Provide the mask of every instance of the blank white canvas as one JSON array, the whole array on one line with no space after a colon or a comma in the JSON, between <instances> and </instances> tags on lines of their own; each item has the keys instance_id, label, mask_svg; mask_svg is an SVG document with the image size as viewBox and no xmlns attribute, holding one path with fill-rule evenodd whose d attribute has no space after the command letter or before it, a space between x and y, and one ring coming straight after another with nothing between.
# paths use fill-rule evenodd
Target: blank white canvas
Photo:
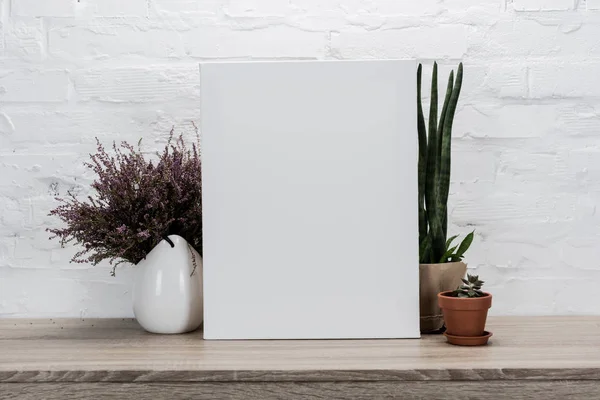
<instances>
[{"instance_id":1,"label":"blank white canvas","mask_svg":"<svg viewBox=\"0 0 600 400\"><path fill-rule=\"evenodd\" d=\"M416 92L416 66L414 61L301 61L297 62L241 62L201 64L203 203L205 339L380 338L419 338Z\"/></svg>"}]
</instances>

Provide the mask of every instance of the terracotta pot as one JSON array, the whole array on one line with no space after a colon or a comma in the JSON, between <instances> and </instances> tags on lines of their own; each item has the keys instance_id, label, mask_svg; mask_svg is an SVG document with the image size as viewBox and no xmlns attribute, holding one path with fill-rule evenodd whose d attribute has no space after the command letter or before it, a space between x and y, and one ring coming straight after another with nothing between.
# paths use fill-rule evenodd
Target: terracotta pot
<instances>
[{"instance_id":1,"label":"terracotta pot","mask_svg":"<svg viewBox=\"0 0 600 400\"><path fill-rule=\"evenodd\" d=\"M445 324L447 329L446 333L450 335L468 337L482 336L484 333L488 310L492 304L492 295L485 292L483 297L473 298L466 298L450 297L451 291L438 293L438 301L443 313Z\"/></svg>"},{"instance_id":2,"label":"terracotta pot","mask_svg":"<svg viewBox=\"0 0 600 400\"><path fill-rule=\"evenodd\" d=\"M467 268L466 264L462 262L453 262L455 263L432 264L420 264L419 268L420 282L420 329L422 333L426 333L438 331L443 327L444 321L442 313L438 303L437 295L441 292L454 290L460 285L461 279L465 276Z\"/></svg>"}]
</instances>

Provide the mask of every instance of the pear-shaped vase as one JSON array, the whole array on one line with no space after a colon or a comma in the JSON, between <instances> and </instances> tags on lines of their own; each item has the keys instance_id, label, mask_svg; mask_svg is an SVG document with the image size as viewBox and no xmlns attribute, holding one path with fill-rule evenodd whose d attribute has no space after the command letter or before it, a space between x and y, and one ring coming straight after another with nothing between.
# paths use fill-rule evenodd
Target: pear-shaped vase
<instances>
[{"instance_id":1,"label":"pear-shaped vase","mask_svg":"<svg viewBox=\"0 0 600 400\"><path fill-rule=\"evenodd\" d=\"M200 256L184 238L176 235L169 235L169 241L163 240L141 261L136 266L133 293L133 305L135 317L140 325L146 330L153 333L172 334L189 332L198 328L203 321L202 260Z\"/></svg>"}]
</instances>

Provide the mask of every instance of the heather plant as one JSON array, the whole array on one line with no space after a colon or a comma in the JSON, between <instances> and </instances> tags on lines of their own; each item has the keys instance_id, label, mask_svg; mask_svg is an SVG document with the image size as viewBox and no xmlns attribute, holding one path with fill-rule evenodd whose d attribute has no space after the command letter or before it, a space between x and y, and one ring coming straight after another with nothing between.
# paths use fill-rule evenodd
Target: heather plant
<instances>
[{"instance_id":1,"label":"heather plant","mask_svg":"<svg viewBox=\"0 0 600 400\"><path fill-rule=\"evenodd\" d=\"M187 146L182 135L175 137L172 129L168 141L162 153L157 153L154 161L146 159L138 142L137 148L124 141L118 146L114 143L110 155L97 138L97 150L84 165L98 176L91 185L95 192L83 199L70 192L63 198L56 199L61 203L49 215L58 216L67 226L63 228L48 229L53 235L50 239L58 238L62 246L72 242L80 244L83 248L73 256L71 262L97 264L107 259L113 267L111 275L115 275L115 268L123 263L137 264L162 240L169 235L180 235L202 255L202 212L201 163L198 143Z\"/></svg>"}]
</instances>

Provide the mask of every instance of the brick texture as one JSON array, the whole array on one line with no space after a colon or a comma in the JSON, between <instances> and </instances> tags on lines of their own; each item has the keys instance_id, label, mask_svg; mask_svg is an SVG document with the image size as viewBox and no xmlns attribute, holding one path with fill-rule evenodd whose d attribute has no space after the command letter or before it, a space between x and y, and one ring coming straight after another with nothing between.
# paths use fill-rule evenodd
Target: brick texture
<instances>
[{"instance_id":1,"label":"brick texture","mask_svg":"<svg viewBox=\"0 0 600 400\"><path fill-rule=\"evenodd\" d=\"M0 316L131 317L131 267L122 267L112 279L109 266L74 265L67 263L75 248L62 249L55 241L48 241L45 229L59 222L46 215L56 204L54 197L71 189L88 194L91 175L81 165L87 154L95 149L95 136L104 141L125 140L136 143L141 137L149 152L160 147L172 125L187 133L200 113L198 63L203 60L244 60L417 58L423 62L425 76L429 76L433 60L439 60L441 80L462 60L465 65L465 79L454 130L452 186L450 200L450 232L463 234L475 229L476 239L466 259L474 272L480 273L495 296L493 314L600 314L600 303L587 301L587 295L600 284L597 206L600 193L600 0L344 0L202 0L0 0Z\"/></svg>"},{"instance_id":2,"label":"brick texture","mask_svg":"<svg viewBox=\"0 0 600 400\"><path fill-rule=\"evenodd\" d=\"M575 0L513 0L514 9L518 11L538 11L571 10L575 8Z\"/></svg>"},{"instance_id":3,"label":"brick texture","mask_svg":"<svg viewBox=\"0 0 600 400\"><path fill-rule=\"evenodd\" d=\"M586 0L586 4L587 10L600 10L600 0Z\"/></svg>"},{"instance_id":4,"label":"brick texture","mask_svg":"<svg viewBox=\"0 0 600 400\"><path fill-rule=\"evenodd\" d=\"M70 17L74 16L77 3L77 0L47 0L43 1L35 0L11 0L11 12L12 16L19 17L25 16L30 17Z\"/></svg>"}]
</instances>

